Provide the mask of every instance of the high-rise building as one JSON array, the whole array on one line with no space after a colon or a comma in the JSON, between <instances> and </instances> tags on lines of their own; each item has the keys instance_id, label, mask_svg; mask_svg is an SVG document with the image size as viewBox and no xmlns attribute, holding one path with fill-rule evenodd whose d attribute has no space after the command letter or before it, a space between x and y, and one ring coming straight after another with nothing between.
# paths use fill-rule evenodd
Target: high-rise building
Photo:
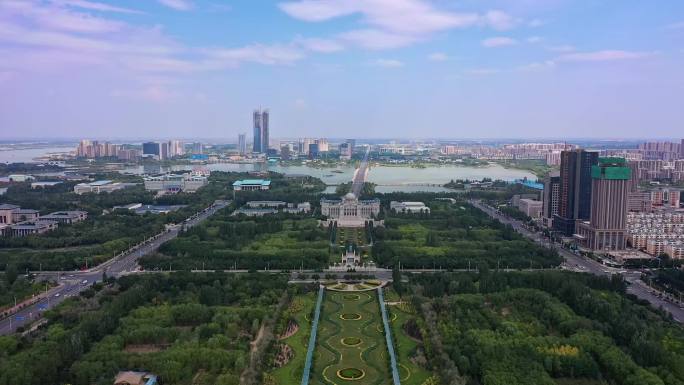
<instances>
[{"instance_id":1,"label":"high-rise building","mask_svg":"<svg viewBox=\"0 0 684 385\"><path fill-rule=\"evenodd\" d=\"M308 155L309 149L309 145L315 142L314 141L314 140L310 138L301 138L300 140L299 138L297 150L298 151L300 155Z\"/></svg>"},{"instance_id":2,"label":"high-rise building","mask_svg":"<svg viewBox=\"0 0 684 385\"><path fill-rule=\"evenodd\" d=\"M351 159L352 152L351 150L351 146L349 143L345 142L346 143L341 143L339 146L340 159L348 160Z\"/></svg>"},{"instance_id":3,"label":"high-rise building","mask_svg":"<svg viewBox=\"0 0 684 385\"><path fill-rule=\"evenodd\" d=\"M268 153L270 143L269 118L269 111L265 109L262 113L262 153Z\"/></svg>"},{"instance_id":4,"label":"high-rise building","mask_svg":"<svg viewBox=\"0 0 684 385\"><path fill-rule=\"evenodd\" d=\"M315 159L319 157L319 144L315 143L310 143L308 147L308 158L311 159Z\"/></svg>"},{"instance_id":5,"label":"high-rise building","mask_svg":"<svg viewBox=\"0 0 684 385\"><path fill-rule=\"evenodd\" d=\"M159 143L159 159L162 160L166 160L170 158L170 147L169 142L163 142Z\"/></svg>"},{"instance_id":6,"label":"high-rise building","mask_svg":"<svg viewBox=\"0 0 684 385\"><path fill-rule=\"evenodd\" d=\"M328 152L329 150L329 144L328 140L324 138L321 138L314 141L316 142L314 143L318 144L318 151L321 152Z\"/></svg>"},{"instance_id":7,"label":"high-rise building","mask_svg":"<svg viewBox=\"0 0 684 385\"><path fill-rule=\"evenodd\" d=\"M153 155L159 158L161 153L161 147L159 143L155 142L144 142L142 145L143 152L143 156L148 156Z\"/></svg>"},{"instance_id":8,"label":"high-rise building","mask_svg":"<svg viewBox=\"0 0 684 385\"><path fill-rule=\"evenodd\" d=\"M243 133L238 135L238 141L237 148L240 155L245 155L246 153L246 134Z\"/></svg>"},{"instance_id":9,"label":"high-rise building","mask_svg":"<svg viewBox=\"0 0 684 385\"><path fill-rule=\"evenodd\" d=\"M592 166L598 163L598 153L579 149L570 151L563 151L561 155L560 184L558 213L553 218L553 228L563 236L571 236L575 233L576 221L588 220L590 216L592 187L591 178Z\"/></svg>"},{"instance_id":10,"label":"high-rise building","mask_svg":"<svg viewBox=\"0 0 684 385\"><path fill-rule=\"evenodd\" d=\"M346 139L346 142L349 146L349 150L351 154L353 154L355 150L356 144L356 140L354 139Z\"/></svg>"},{"instance_id":11,"label":"high-rise building","mask_svg":"<svg viewBox=\"0 0 684 385\"><path fill-rule=\"evenodd\" d=\"M546 176L544 180L543 201L543 217L547 226L551 226L553 217L559 213L560 191L561 186L560 177L560 172L556 171L553 171Z\"/></svg>"},{"instance_id":12,"label":"high-rise building","mask_svg":"<svg viewBox=\"0 0 684 385\"><path fill-rule=\"evenodd\" d=\"M178 140L172 140L168 142L169 148L169 157L173 157L180 156L184 155L184 143Z\"/></svg>"},{"instance_id":13,"label":"high-rise building","mask_svg":"<svg viewBox=\"0 0 684 385\"><path fill-rule=\"evenodd\" d=\"M254 111L253 116L254 129L253 130L253 152L266 154L268 152L269 144L269 114L268 110L263 110L259 109Z\"/></svg>"},{"instance_id":14,"label":"high-rise building","mask_svg":"<svg viewBox=\"0 0 684 385\"><path fill-rule=\"evenodd\" d=\"M281 159L284 160L290 160L291 158L291 146L286 144L281 146Z\"/></svg>"},{"instance_id":15,"label":"high-rise building","mask_svg":"<svg viewBox=\"0 0 684 385\"><path fill-rule=\"evenodd\" d=\"M193 144L192 142L192 148L191 150L192 154L196 155L203 154L203 147L202 143L198 142L194 142Z\"/></svg>"},{"instance_id":16,"label":"high-rise building","mask_svg":"<svg viewBox=\"0 0 684 385\"><path fill-rule=\"evenodd\" d=\"M627 233L627 222L628 198L631 170L627 165L625 158L598 158L598 164L591 166L591 194L590 217L589 221L578 223L578 240L586 247L593 250L622 250L626 249Z\"/></svg>"}]
</instances>

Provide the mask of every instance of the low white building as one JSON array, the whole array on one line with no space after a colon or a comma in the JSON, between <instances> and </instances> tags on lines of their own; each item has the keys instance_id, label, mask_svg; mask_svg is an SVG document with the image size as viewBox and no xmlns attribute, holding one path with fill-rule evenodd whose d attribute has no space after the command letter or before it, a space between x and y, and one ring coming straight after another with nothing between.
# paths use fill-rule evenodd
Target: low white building
<instances>
[{"instance_id":1,"label":"low white building","mask_svg":"<svg viewBox=\"0 0 684 385\"><path fill-rule=\"evenodd\" d=\"M176 192L195 192L200 188L208 184L208 178L202 175L186 173L188 174L168 174L156 176L149 176L144 179L144 185L146 190L151 191Z\"/></svg>"},{"instance_id":2,"label":"low white building","mask_svg":"<svg viewBox=\"0 0 684 385\"><path fill-rule=\"evenodd\" d=\"M534 219L541 217L543 209L543 202L538 200L528 199L524 198L518 200L517 208L528 216Z\"/></svg>"},{"instance_id":3,"label":"low white building","mask_svg":"<svg viewBox=\"0 0 684 385\"><path fill-rule=\"evenodd\" d=\"M396 201L390 201L390 209L395 212L400 213L430 213L430 208L426 206L423 202L414 202L406 201L402 202Z\"/></svg>"},{"instance_id":4,"label":"low white building","mask_svg":"<svg viewBox=\"0 0 684 385\"><path fill-rule=\"evenodd\" d=\"M98 194L104 192L108 193L137 185L134 183L127 183L113 182L109 180L101 180L97 181L88 183L80 183L74 186L74 192L80 195L86 193L94 193Z\"/></svg>"},{"instance_id":5,"label":"low white building","mask_svg":"<svg viewBox=\"0 0 684 385\"><path fill-rule=\"evenodd\" d=\"M37 219L40 221L53 221L57 222L61 224L70 224L79 222L83 221L87 219L88 213L85 211L58 211L60 212L55 212L42 216Z\"/></svg>"}]
</instances>

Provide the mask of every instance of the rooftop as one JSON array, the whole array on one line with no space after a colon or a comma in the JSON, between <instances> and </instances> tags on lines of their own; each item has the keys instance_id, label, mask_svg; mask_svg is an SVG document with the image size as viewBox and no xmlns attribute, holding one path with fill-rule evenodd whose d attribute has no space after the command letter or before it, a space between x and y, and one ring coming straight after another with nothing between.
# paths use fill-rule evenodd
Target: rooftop
<instances>
[{"instance_id":1,"label":"rooftop","mask_svg":"<svg viewBox=\"0 0 684 385\"><path fill-rule=\"evenodd\" d=\"M234 181L233 186L252 185L257 185L268 186L272 183L271 182L270 180L258 179L247 179L243 180Z\"/></svg>"}]
</instances>

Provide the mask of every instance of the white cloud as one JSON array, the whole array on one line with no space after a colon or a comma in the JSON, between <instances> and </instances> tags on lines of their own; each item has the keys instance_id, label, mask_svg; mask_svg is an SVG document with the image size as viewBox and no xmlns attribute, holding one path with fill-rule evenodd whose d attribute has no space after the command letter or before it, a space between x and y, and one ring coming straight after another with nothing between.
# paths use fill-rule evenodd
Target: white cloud
<instances>
[{"instance_id":1,"label":"white cloud","mask_svg":"<svg viewBox=\"0 0 684 385\"><path fill-rule=\"evenodd\" d=\"M547 70L555 68L556 64L554 61L545 61L543 62L535 62L525 65L518 67L517 70L525 72L535 72Z\"/></svg>"},{"instance_id":2,"label":"white cloud","mask_svg":"<svg viewBox=\"0 0 684 385\"><path fill-rule=\"evenodd\" d=\"M479 76L496 74L501 72L501 70L492 68L476 68L468 70L465 72L471 75L475 75Z\"/></svg>"},{"instance_id":3,"label":"white cloud","mask_svg":"<svg viewBox=\"0 0 684 385\"><path fill-rule=\"evenodd\" d=\"M603 51L583 52L571 53L562 55L556 59L557 61L568 62L602 62L609 61L630 60L646 58L654 55L654 52L640 52L634 51L612 50L601 50Z\"/></svg>"},{"instance_id":4,"label":"white cloud","mask_svg":"<svg viewBox=\"0 0 684 385\"><path fill-rule=\"evenodd\" d=\"M419 40L415 37L401 34L396 34L375 29L362 29L358 30L352 30L338 35L338 38L347 43L362 47L362 48L375 50L390 49L404 47L410 45Z\"/></svg>"},{"instance_id":5,"label":"white cloud","mask_svg":"<svg viewBox=\"0 0 684 385\"><path fill-rule=\"evenodd\" d=\"M575 46L569 45L559 45L555 46L549 46L545 48L548 50L554 52L559 52L563 53L568 52L572 52L576 50Z\"/></svg>"},{"instance_id":6,"label":"white cloud","mask_svg":"<svg viewBox=\"0 0 684 385\"><path fill-rule=\"evenodd\" d=\"M520 20L513 17L502 11L498 10L490 10L482 17L484 24L489 26L497 30L505 30L512 29L520 23Z\"/></svg>"},{"instance_id":7,"label":"white cloud","mask_svg":"<svg viewBox=\"0 0 684 385\"><path fill-rule=\"evenodd\" d=\"M38 3L30 2L8 0L0 1L0 14L2 14L10 20L17 21L27 21L35 25L37 29L47 28L62 31L84 33L109 33L119 31L123 28L124 23L94 16L80 12L75 12L60 6L42 6Z\"/></svg>"},{"instance_id":8,"label":"white cloud","mask_svg":"<svg viewBox=\"0 0 684 385\"><path fill-rule=\"evenodd\" d=\"M484 26L499 30L512 29L521 21L500 10L491 10L483 14L464 12L454 12L438 9L431 2L424 0L294 0L279 3L280 9L293 18L309 22L322 22L348 16L359 16L362 27L341 33L337 37L350 44L369 49L389 49L407 46L430 38L433 34L460 28Z\"/></svg>"},{"instance_id":9,"label":"white cloud","mask_svg":"<svg viewBox=\"0 0 684 385\"><path fill-rule=\"evenodd\" d=\"M398 60L392 59L377 59L375 60L370 62L369 64L374 66L390 68L394 68L403 67L404 63Z\"/></svg>"},{"instance_id":10,"label":"white cloud","mask_svg":"<svg viewBox=\"0 0 684 385\"><path fill-rule=\"evenodd\" d=\"M529 27L534 28L539 27L546 24L546 22L540 19L531 19L527 24Z\"/></svg>"},{"instance_id":11,"label":"white cloud","mask_svg":"<svg viewBox=\"0 0 684 385\"><path fill-rule=\"evenodd\" d=\"M299 38L294 41L300 45L304 48L311 51L315 52L328 53L337 52L343 50L344 46L340 42L333 39L311 38Z\"/></svg>"},{"instance_id":12,"label":"white cloud","mask_svg":"<svg viewBox=\"0 0 684 385\"><path fill-rule=\"evenodd\" d=\"M481 42L482 46L489 48L509 46L518 44L517 40L507 37L493 37L484 40Z\"/></svg>"},{"instance_id":13,"label":"white cloud","mask_svg":"<svg viewBox=\"0 0 684 385\"><path fill-rule=\"evenodd\" d=\"M90 1L84 0L51 0L52 3L58 5L67 6L103 12L130 13L128 14L142 14L143 12L131 9L114 6L104 3Z\"/></svg>"},{"instance_id":14,"label":"white cloud","mask_svg":"<svg viewBox=\"0 0 684 385\"><path fill-rule=\"evenodd\" d=\"M538 43L544 40L542 39L544 38L537 36L531 36L526 39L528 43L532 43L533 44Z\"/></svg>"},{"instance_id":15,"label":"white cloud","mask_svg":"<svg viewBox=\"0 0 684 385\"><path fill-rule=\"evenodd\" d=\"M357 14L362 15L364 23L395 33L418 34L425 34L455 28L475 25L479 20L479 16L474 13L455 13L438 10L429 3L423 0L299 0L280 3L279 7L290 16L304 21L315 22L327 21L335 18ZM499 14L494 18L500 18Z\"/></svg>"},{"instance_id":16,"label":"white cloud","mask_svg":"<svg viewBox=\"0 0 684 385\"><path fill-rule=\"evenodd\" d=\"M159 3L163 5L179 11L186 11L191 10L194 6L194 4L189 0L157 0Z\"/></svg>"},{"instance_id":17,"label":"white cloud","mask_svg":"<svg viewBox=\"0 0 684 385\"><path fill-rule=\"evenodd\" d=\"M449 56L446 54L442 52L436 52L429 55L428 58L431 61L439 62L441 61L445 61L449 60Z\"/></svg>"}]
</instances>

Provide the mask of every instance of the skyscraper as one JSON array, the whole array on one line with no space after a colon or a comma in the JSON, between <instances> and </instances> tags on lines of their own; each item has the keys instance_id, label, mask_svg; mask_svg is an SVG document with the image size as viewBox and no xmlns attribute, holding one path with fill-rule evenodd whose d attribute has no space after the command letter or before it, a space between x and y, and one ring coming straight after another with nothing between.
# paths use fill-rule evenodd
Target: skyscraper
<instances>
[{"instance_id":1,"label":"skyscraper","mask_svg":"<svg viewBox=\"0 0 684 385\"><path fill-rule=\"evenodd\" d=\"M243 133L238 135L238 140L237 149L239 154L241 155L245 155L246 153L246 134Z\"/></svg>"},{"instance_id":2,"label":"skyscraper","mask_svg":"<svg viewBox=\"0 0 684 385\"><path fill-rule=\"evenodd\" d=\"M579 223L577 227L580 242L586 247L595 250L622 250L626 248L628 198L631 170L627 165L625 158L598 158L598 164L591 167L591 190L590 221Z\"/></svg>"},{"instance_id":3,"label":"skyscraper","mask_svg":"<svg viewBox=\"0 0 684 385\"><path fill-rule=\"evenodd\" d=\"M598 156L598 152L590 152L580 149L576 150L566 151L561 152L560 185L560 191L558 213L553 219L553 228L563 236L571 236L575 233L576 223L579 220L588 220L590 216L592 187L591 178L592 166L597 164Z\"/></svg>"},{"instance_id":4,"label":"skyscraper","mask_svg":"<svg viewBox=\"0 0 684 385\"><path fill-rule=\"evenodd\" d=\"M557 171L549 173L544 179L543 202L543 218L547 226L551 225L553 217L558 214L560 195L560 173Z\"/></svg>"},{"instance_id":5,"label":"skyscraper","mask_svg":"<svg viewBox=\"0 0 684 385\"><path fill-rule=\"evenodd\" d=\"M253 153L267 153L269 146L269 114L268 110L263 110L259 109L254 111L253 116L254 129L253 130Z\"/></svg>"},{"instance_id":6,"label":"skyscraper","mask_svg":"<svg viewBox=\"0 0 684 385\"><path fill-rule=\"evenodd\" d=\"M270 143L269 130L269 111L265 109L262 113L262 143L261 141L262 147L262 153L268 153Z\"/></svg>"},{"instance_id":7,"label":"skyscraper","mask_svg":"<svg viewBox=\"0 0 684 385\"><path fill-rule=\"evenodd\" d=\"M142 144L143 152L143 156L147 156L152 155L156 156L158 158L160 157L161 151L160 144L156 142L145 142Z\"/></svg>"},{"instance_id":8,"label":"skyscraper","mask_svg":"<svg viewBox=\"0 0 684 385\"><path fill-rule=\"evenodd\" d=\"M166 160L170 158L170 149L169 142L162 142L158 144L160 149L159 152L159 159L162 160Z\"/></svg>"},{"instance_id":9,"label":"skyscraper","mask_svg":"<svg viewBox=\"0 0 684 385\"><path fill-rule=\"evenodd\" d=\"M192 154L198 155L203 154L203 147L202 143L196 142L192 144Z\"/></svg>"},{"instance_id":10,"label":"skyscraper","mask_svg":"<svg viewBox=\"0 0 684 385\"><path fill-rule=\"evenodd\" d=\"M168 144L169 146L169 157L181 156L184 155L184 143L178 140L170 140Z\"/></svg>"}]
</instances>

